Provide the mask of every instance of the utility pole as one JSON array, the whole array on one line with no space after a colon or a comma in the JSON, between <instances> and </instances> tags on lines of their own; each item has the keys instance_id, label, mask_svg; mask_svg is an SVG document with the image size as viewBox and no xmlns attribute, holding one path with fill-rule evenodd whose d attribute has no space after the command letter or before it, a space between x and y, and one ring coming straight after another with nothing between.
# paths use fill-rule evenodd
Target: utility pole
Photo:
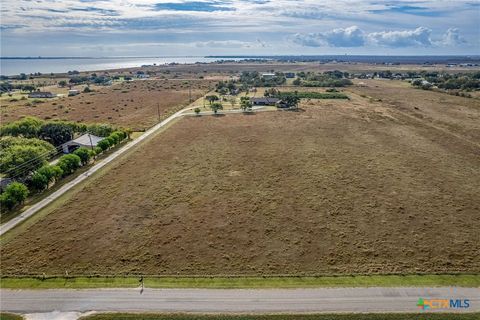
<instances>
[{"instance_id":1,"label":"utility pole","mask_svg":"<svg viewBox=\"0 0 480 320\"><path fill-rule=\"evenodd\" d=\"M189 85L189 102L191 103L192 102L191 89L191 82Z\"/></svg>"},{"instance_id":2,"label":"utility pole","mask_svg":"<svg viewBox=\"0 0 480 320\"><path fill-rule=\"evenodd\" d=\"M89 141L90 139L91 150L95 149L93 148L93 144L90 133L88 133Z\"/></svg>"},{"instance_id":3,"label":"utility pole","mask_svg":"<svg viewBox=\"0 0 480 320\"><path fill-rule=\"evenodd\" d=\"M157 108L158 122L160 122L160 112L159 103L157 103Z\"/></svg>"}]
</instances>

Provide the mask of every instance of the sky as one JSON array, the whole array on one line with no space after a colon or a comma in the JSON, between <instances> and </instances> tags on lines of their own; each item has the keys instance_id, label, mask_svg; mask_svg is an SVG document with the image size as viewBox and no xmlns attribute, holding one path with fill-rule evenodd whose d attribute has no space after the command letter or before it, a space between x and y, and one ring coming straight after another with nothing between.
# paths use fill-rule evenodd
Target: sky
<instances>
[{"instance_id":1,"label":"sky","mask_svg":"<svg viewBox=\"0 0 480 320\"><path fill-rule=\"evenodd\" d=\"M1 0L1 56L191 56L214 55L321 55L325 54L404 55L480 55L480 0L405 0L401 1L375 0L199 0L192 1L170 0Z\"/></svg>"}]
</instances>

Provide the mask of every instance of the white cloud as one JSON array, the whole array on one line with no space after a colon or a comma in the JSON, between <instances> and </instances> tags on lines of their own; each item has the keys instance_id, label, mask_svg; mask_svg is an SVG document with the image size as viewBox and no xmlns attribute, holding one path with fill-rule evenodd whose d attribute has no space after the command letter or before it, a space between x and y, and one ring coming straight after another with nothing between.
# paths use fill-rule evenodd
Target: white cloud
<instances>
[{"instance_id":1,"label":"white cloud","mask_svg":"<svg viewBox=\"0 0 480 320\"><path fill-rule=\"evenodd\" d=\"M455 28L449 28L443 36L442 41L436 41L432 40L432 30L425 27L419 27L415 29L409 30L383 31L367 33L355 25L344 29L339 28L324 32L303 34L297 33L291 37L291 41L306 47L360 47L366 45L396 48L409 47L427 47L450 46L454 47L462 45L468 42L460 35L459 29Z\"/></svg>"},{"instance_id":2,"label":"white cloud","mask_svg":"<svg viewBox=\"0 0 480 320\"><path fill-rule=\"evenodd\" d=\"M390 31L375 32L368 34L368 39L373 43L380 46L397 47L424 46L432 46L431 33L433 32L429 29L424 27L419 27L414 30Z\"/></svg>"},{"instance_id":3,"label":"white cloud","mask_svg":"<svg viewBox=\"0 0 480 320\"><path fill-rule=\"evenodd\" d=\"M364 33L361 29L356 26L352 26L344 29L340 28L334 29L330 31L326 32L319 33L299 34L298 33L294 35L293 40L294 42L305 46L318 47L327 45L333 47L356 47L363 46L365 42L365 37Z\"/></svg>"},{"instance_id":4,"label":"white cloud","mask_svg":"<svg viewBox=\"0 0 480 320\"><path fill-rule=\"evenodd\" d=\"M442 43L443 45L450 46L456 46L461 45L467 43L467 42L460 34L460 32L458 28L449 28L446 32L443 38Z\"/></svg>"}]
</instances>

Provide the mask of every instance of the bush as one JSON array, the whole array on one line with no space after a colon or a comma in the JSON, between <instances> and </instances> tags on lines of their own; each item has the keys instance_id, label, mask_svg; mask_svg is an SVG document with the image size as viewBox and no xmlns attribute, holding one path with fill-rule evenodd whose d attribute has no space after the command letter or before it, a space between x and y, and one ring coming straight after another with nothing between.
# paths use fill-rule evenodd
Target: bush
<instances>
[{"instance_id":1,"label":"bush","mask_svg":"<svg viewBox=\"0 0 480 320\"><path fill-rule=\"evenodd\" d=\"M121 142L122 141L126 138L126 133L123 131L117 131L113 132L110 136L111 136L116 138L118 142L117 143Z\"/></svg>"},{"instance_id":2,"label":"bush","mask_svg":"<svg viewBox=\"0 0 480 320\"><path fill-rule=\"evenodd\" d=\"M58 163L58 166L63 170L63 174L64 176L72 173L77 169L80 167L82 162L80 157L77 155L73 154L69 154L61 157Z\"/></svg>"},{"instance_id":3,"label":"bush","mask_svg":"<svg viewBox=\"0 0 480 320\"><path fill-rule=\"evenodd\" d=\"M194 109L194 111L198 116L201 111L201 109L197 107Z\"/></svg>"},{"instance_id":4,"label":"bush","mask_svg":"<svg viewBox=\"0 0 480 320\"><path fill-rule=\"evenodd\" d=\"M98 155L102 153L103 151L103 149L101 147L97 146L94 148L94 151L95 155Z\"/></svg>"},{"instance_id":5,"label":"bush","mask_svg":"<svg viewBox=\"0 0 480 320\"><path fill-rule=\"evenodd\" d=\"M35 138L7 137L0 137L0 148L2 151L0 154L0 172L4 173L8 176L13 177L24 177L44 164L52 155L56 153L56 149L49 143Z\"/></svg>"},{"instance_id":6,"label":"bush","mask_svg":"<svg viewBox=\"0 0 480 320\"><path fill-rule=\"evenodd\" d=\"M28 188L24 184L17 182L13 182L6 187L4 192L0 195L0 202L1 206L6 208L9 210L13 209L16 205L22 203L27 197L29 193Z\"/></svg>"},{"instance_id":7,"label":"bush","mask_svg":"<svg viewBox=\"0 0 480 320\"><path fill-rule=\"evenodd\" d=\"M37 137L40 130L43 124L43 121L37 118L31 117L26 117L22 119L3 126L1 127L0 132L1 136L7 135L12 136L21 136L27 138L32 138Z\"/></svg>"},{"instance_id":8,"label":"bush","mask_svg":"<svg viewBox=\"0 0 480 320\"><path fill-rule=\"evenodd\" d=\"M86 131L94 135L102 137L105 137L111 134L114 130L114 129L111 125L105 124L93 124L86 127Z\"/></svg>"},{"instance_id":9,"label":"bush","mask_svg":"<svg viewBox=\"0 0 480 320\"><path fill-rule=\"evenodd\" d=\"M98 142L97 147L101 148L103 152L104 151L105 151L109 149L111 145L110 146L110 142L106 139L102 139L102 140Z\"/></svg>"},{"instance_id":10,"label":"bush","mask_svg":"<svg viewBox=\"0 0 480 320\"><path fill-rule=\"evenodd\" d=\"M42 126L37 135L42 139L51 143L56 146L60 145L72 139L74 133L74 129L70 123L58 122L50 122L43 125Z\"/></svg>"},{"instance_id":11,"label":"bush","mask_svg":"<svg viewBox=\"0 0 480 320\"><path fill-rule=\"evenodd\" d=\"M84 147L80 147L73 152L73 154L78 156L81 159L82 165L87 165L92 156L92 150L88 149Z\"/></svg>"},{"instance_id":12,"label":"bush","mask_svg":"<svg viewBox=\"0 0 480 320\"><path fill-rule=\"evenodd\" d=\"M108 142L110 147L113 147L116 143L116 139L114 137L110 136L109 136L103 140L106 140Z\"/></svg>"},{"instance_id":13,"label":"bush","mask_svg":"<svg viewBox=\"0 0 480 320\"><path fill-rule=\"evenodd\" d=\"M33 175L31 179L31 186L38 190L43 190L47 188L51 182L58 180L63 174L63 170L59 166L55 165L44 165L36 171Z\"/></svg>"},{"instance_id":14,"label":"bush","mask_svg":"<svg viewBox=\"0 0 480 320\"><path fill-rule=\"evenodd\" d=\"M33 174L33 175L30 182L31 187L37 190L43 190L47 188L49 184L49 182L48 177L41 173L37 171Z\"/></svg>"}]
</instances>

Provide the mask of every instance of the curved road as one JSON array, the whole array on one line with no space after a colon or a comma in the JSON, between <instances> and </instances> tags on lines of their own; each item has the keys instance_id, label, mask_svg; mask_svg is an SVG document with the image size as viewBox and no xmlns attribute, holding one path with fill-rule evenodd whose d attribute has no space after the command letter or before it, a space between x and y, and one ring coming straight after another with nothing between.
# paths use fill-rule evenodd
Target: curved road
<instances>
[{"instance_id":1,"label":"curved road","mask_svg":"<svg viewBox=\"0 0 480 320\"><path fill-rule=\"evenodd\" d=\"M188 107L181 110L154 126L148 130L138 138L130 142L104 159L97 163L87 171L65 185L44 199L35 204L16 217L5 223L0 226L0 236L32 216L72 188L82 182L94 173L115 159L147 138L172 121L180 117L196 115L193 113L188 113L185 111L191 111L192 107ZM243 110L228 110L221 113L241 113ZM211 115L213 112L202 112L201 115ZM254 109L261 112L262 107Z\"/></svg>"}]
</instances>

